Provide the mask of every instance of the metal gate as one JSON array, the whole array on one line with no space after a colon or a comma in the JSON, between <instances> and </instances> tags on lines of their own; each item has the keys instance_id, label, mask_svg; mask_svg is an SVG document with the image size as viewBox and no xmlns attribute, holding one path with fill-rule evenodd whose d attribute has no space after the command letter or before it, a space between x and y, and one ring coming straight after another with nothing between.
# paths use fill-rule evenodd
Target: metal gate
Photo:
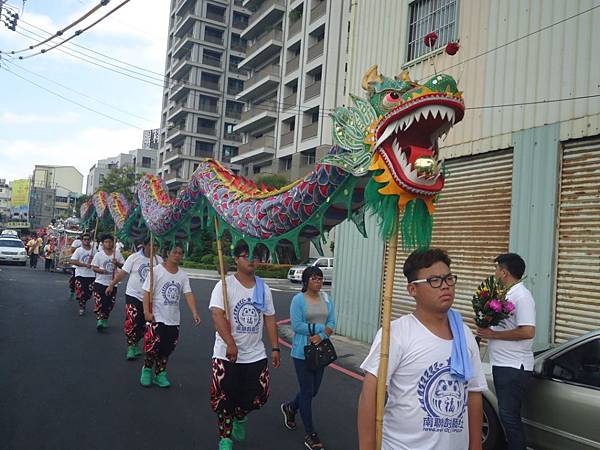
<instances>
[{"instance_id":1,"label":"metal gate","mask_svg":"<svg viewBox=\"0 0 600 450\"><path fill-rule=\"evenodd\" d=\"M494 272L494 259L497 254L508 252L512 185L512 149L447 160L448 176L434 215L432 247L439 247L447 250L452 260L452 272L459 276L454 307L460 311L468 324L473 326L471 301L474 290L483 279ZM392 315L393 319L414 311L414 300L406 291L406 282L402 270L403 264L408 254L402 250L399 241L392 304Z\"/></svg>"},{"instance_id":2,"label":"metal gate","mask_svg":"<svg viewBox=\"0 0 600 450\"><path fill-rule=\"evenodd\" d=\"M600 139L566 143L563 148L559 210L558 251L556 297L554 324L554 338L558 343L600 327Z\"/></svg>"}]
</instances>

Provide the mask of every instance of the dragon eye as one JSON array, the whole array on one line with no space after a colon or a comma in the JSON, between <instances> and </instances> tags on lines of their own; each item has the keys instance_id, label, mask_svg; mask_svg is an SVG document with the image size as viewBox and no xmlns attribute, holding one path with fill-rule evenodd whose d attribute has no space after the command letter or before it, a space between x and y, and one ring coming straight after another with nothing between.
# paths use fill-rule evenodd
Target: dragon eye
<instances>
[{"instance_id":1,"label":"dragon eye","mask_svg":"<svg viewBox=\"0 0 600 450\"><path fill-rule=\"evenodd\" d=\"M401 100L401 95L399 92L395 91L391 91L387 93L386 93L384 97L383 96L382 104L384 108L392 108L396 106Z\"/></svg>"}]
</instances>

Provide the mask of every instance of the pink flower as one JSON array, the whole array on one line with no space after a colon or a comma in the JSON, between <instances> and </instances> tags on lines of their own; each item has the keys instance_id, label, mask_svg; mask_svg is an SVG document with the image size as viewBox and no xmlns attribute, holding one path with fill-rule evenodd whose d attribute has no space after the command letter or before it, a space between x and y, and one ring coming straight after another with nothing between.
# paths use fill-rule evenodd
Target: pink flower
<instances>
[{"instance_id":1,"label":"pink flower","mask_svg":"<svg viewBox=\"0 0 600 450\"><path fill-rule=\"evenodd\" d=\"M459 42L451 42L447 44L445 51L448 55L455 55L458 51L460 47L458 43Z\"/></svg>"},{"instance_id":2,"label":"pink flower","mask_svg":"<svg viewBox=\"0 0 600 450\"><path fill-rule=\"evenodd\" d=\"M508 301L506 301L504 305L504 312L509 313L513 312L515 308L515 306L512 302Z\"/></svg>"},{"instance_id":3,"label":"pink flower","mask_svg":"<svg viewBox=\"0 0 600 450\"><path fill-rule=\"evenodd\" d=\"M489 308L495 312L502 312L502 303L497 299L493 299L489 304Z\"/></svg>"}]
</instances>

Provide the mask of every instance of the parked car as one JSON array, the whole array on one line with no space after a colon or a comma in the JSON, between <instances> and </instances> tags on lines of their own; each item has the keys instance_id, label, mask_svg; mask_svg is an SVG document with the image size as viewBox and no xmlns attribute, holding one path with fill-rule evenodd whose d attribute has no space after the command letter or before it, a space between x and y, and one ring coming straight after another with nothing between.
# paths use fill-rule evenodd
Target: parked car
<instances>
[{"instance_id":1,"label":"parked car","mask_svg":"<svg viewBox=\"0 0 600 450\"><path fill-rule=\"evenodd\" d=\"M289 269L287 278L292 282L301 282L302 278L302 274L305 269L310 266L314 266L318 267L322 270L324 277L324 282L328 283L332 282L333 275L334 257L319 257L317 258L310 258L304 262Z\"/></svg>"},{"instance_id":2,"label":"parked car","mask_svg":"<svg viewBox=\"0 0 600 450\"><path fill-rule=\"evenodd\" d=\"M600 329L599 329L537 354L535 360L532 380L527 388L522 411L522 416L528 445L536 450L583 450L600 448ZM499 420L498 407L489 363L483 363L489 389L484 395L484 411L483 446L485 450L494 450L501 447L505 439L503 430Z\"/></svg>"},{"instance_id":3,"label":"parked car","mask_svg":"<svg viewBox=\"0 0 600 450\"><path fill-rule=\"evenodd\" d=\"M7 237L13 237L18 238L19 236L17 231L15 230L9 229L5 229L0 233L0 237L2 238Z\"/></svg>"},{"instance_id":4,"label":"parked car","mask_svg":"<svg viewBox=\"0 0 600 450\"><path fill-rule=\"evenodd\" d=\"M26 263L28 258L27 253L25 247L23 243L20 239L10 236L2 236L0 239L0 262L14 262L24 266Z\"/></svg>"}]
</instances>

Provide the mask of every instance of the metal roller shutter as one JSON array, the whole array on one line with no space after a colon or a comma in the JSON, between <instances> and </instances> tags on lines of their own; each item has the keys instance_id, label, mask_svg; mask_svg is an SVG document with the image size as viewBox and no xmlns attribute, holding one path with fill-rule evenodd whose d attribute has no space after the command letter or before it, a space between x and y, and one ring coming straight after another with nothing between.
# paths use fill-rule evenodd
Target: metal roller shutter
<instances>
[{"instance_id":1,"label":"metal roller shutter","mask_svg":"<svg viewBox=\"0 0 600 450\"><path fill-rule=\"evenodd\" d=\"M512 175L512 149L447 160L448 177L434 216L432 247L439 247L447 250L452 260L452 271L459 276L454 307L460 311L468 324L473 327L471 299L474 290L483 279L494 272L493 260L497 255L508 251L510 222ZM414 311L414 299L406 293L406 282L401 268L408 254L402 251L399 243L393 295L392 314L393 319Z\"/></svg>"},{"instance_id":2,"label":"metal roller shutter","mask_svg":"<svg viewBox=\"0 0 600 450\"><path fill-rule=\"evenodd\" d=\"M578 142L565 145L563 150L559 212L558 253L556 299L554 326L554 337L558 343L600 327L600 140L596 139L592 141Z\"/></svg>"}]
</instances>

